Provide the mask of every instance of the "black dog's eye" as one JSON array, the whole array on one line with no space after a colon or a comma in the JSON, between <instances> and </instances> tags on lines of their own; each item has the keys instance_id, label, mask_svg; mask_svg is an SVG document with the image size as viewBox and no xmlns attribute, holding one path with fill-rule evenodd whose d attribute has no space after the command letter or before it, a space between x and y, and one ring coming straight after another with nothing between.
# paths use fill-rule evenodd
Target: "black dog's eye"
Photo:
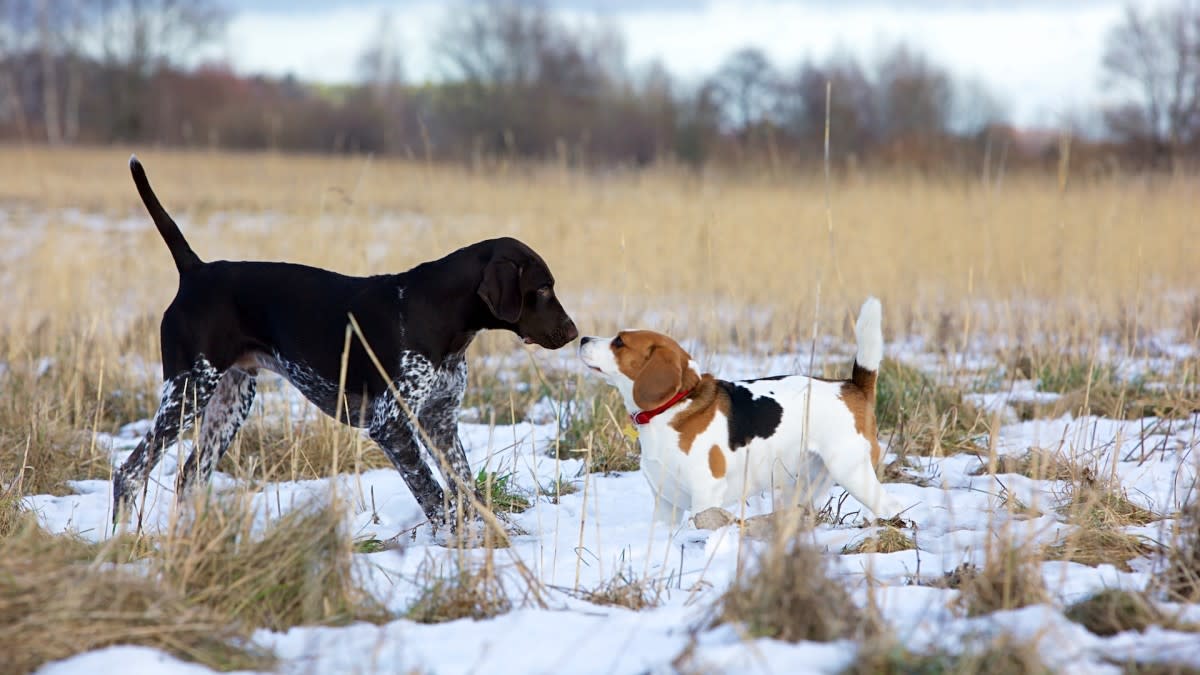
<instances>
[{"instance_id":1,"label":"black dog's eye","mask_svg":"<svg viewBox=\"0 0 1200 675\"><path fill-rule=\"evenodd\" d=\"M611 346L614 348L621 348L625 346L622 339L619 335L612 339Z\"/></svg>"},{"instance_id":2,"label":"black dog's eye","mask_svg":"<svg viewBox=\"0 0 1200 675\"><path fill-rule=\"evenodd\" d=\"M540 287L537 291L538 295L544 298L549 298L552 294L552 289L549 285Z\"/></svg>"}]
</instances>

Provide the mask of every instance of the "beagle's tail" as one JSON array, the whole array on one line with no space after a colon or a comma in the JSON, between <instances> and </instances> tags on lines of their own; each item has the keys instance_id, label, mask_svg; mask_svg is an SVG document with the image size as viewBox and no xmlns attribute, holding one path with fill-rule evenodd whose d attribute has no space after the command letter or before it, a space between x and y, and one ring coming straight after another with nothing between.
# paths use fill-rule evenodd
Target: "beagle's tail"
<instances>
[{"instance_id":1,"label":"beagle's tail","mask_svg":"<svg viewBox=\"0 0 1200 675\"><path fill-rule=\"evenodd\" d=\"M857 349L851 381L862 390L871 404L870 408L874 410L875 386L883 352L883 342L881 326L881 304L875 297L869 297L862 306L855 327Z\"/></svg>"},{"instance_id":2,"label":"beagle's tail","mask_svg":"<svg viewBox=\"0 0 1200 675\"><path fill-rule=\"evenodd\" d=\"M173 258L178 271L182 272L202 264L201 260L190 247L179 228L162 206L152 189L142 165L135 155L131 155L129 164L134 182L146 208L165 242Z\"/></svg>"}]
</instances>

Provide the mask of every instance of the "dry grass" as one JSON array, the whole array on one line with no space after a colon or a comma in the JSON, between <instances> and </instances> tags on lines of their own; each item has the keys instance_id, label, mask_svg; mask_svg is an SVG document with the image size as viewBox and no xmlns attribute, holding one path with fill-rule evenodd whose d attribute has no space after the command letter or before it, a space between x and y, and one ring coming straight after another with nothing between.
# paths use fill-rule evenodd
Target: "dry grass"
<instances>
[{"instance_id":1,"label":"dry grass","mask_svg":"<svg viewBox=\"0 0 1200 675\"><path fill-rule=\"evenodd\" d=\"M664 585L660 580L639 578L627 565L621 567L613 576L592 589L579 593L580 597L595 604L605 606L617 606L636 611L658 607L662 602L665 590Z\"/></svg>"},{"instance_id":2,"label":"dry grass","mask_svg":"<svg viewBox=\"0 0 1200 675\"><path fill-rule=\"evenodd\" d=\"M1143 632L1152 625L1173 629L1197 630L1195 626L1180 623L1156 607L1145 594L1135 592L1108 589L1068 606L1064 613L1067 618L1082 625L1095 635L1108 636L1125 631L1132 630Z\"/></svg>"},{"instance_id":3,"label":"dry grass","mask_svg":"<svg viewBox=\"0 0 1200 675\"><path fill-rule=\"evenodd\" d=\"M596 397L580 400L580 405L569 419L558 446L558 456L565 458L580 458L584 460L588 471L607 474L615 472L636 471L640 466L640 448L638 444L636 431L629 419L621 398L613 387L605 387Z\"/></svg>"},{"instance_id":4,"label":"dry grass","mask_svg":"<svg viewBox=\"0 0 1200 675\"><path fill-rule=\"evenodd\" d=\"M418 598L411 604L406 613L407 618L422 623L438 623L467 618L478 620L491 618L508 612L514 607L503 579L496 569L490 556L482 564L464 557L454 560L426 558L418 572L418 587L422 589Z\"/></svg>"},{"instance_id":5,"label":"dry grass","mask_svg":"<svg viewBox=\"0 0 1200 675\"><path fill-rule=\"evenodd\" d=\"M494 512L505 513L520 513L530 508L531 504L527 496L517 491L513 481L513 473L504 473L488 472L481 469L476 478L476 488L483 497L485 505Z\"/></svg>"},{"instance_id":6,"label":"dry grass","mask_svg":"<svg viewBox=\"0 0 1200 675\"><path fill-rule=\"evenodd\" d=\"M196 152L141 152L160 195L202 258L289 260L358 275L398 271L488 236L515 235L536 248L556 271L559 295L586 335L639 323L703 345L707 352L803 351L816 318L820 335L851 343L853 312L868 293L883 300L887 337L925 338L951 362L982 336L1012 345L1054 340L1049 354L1089 354L1099 339L1115 341L1125 357L1146 356L1137 336L1175 329L1194 336L1199 299L1194 290L1194 253L1177 242L1195 239L1192 178L1135 179L1118 175L1060 185L1047 176L1007 176L1002 186L889 174L846 174L829 186L835 227L830 236L820 176L691 174L669 168L593 175L521 165L486 173L390 160ZM36 150L1 147L0 279L6 310L0 318L0 480L8 496L67 492L69 480L109 477L108 452L92 446L90 433L151 416L157 401L157 318L173 297L177 276L124 171L127 151L119 149ZM131 540L102 552L31 528L17 509L0 509L0 527L10 533L0 567L20 572L21 585L0 598L5 636L0 671L20 671L92 646L128 642L156 645L214 667L253 667L264 662L241 642L251 625L330 623L379 616L342 566L354 544L333 525L285 519L258 537L249 536L247 516L210 509L194 525L158 540ZM825 579L822 556L794 543L776 546L721 600L721 618L782 639L832 639L876 630L838 585ZM586 457L590 472L637 469L638 449L617 393L586 377L545 377L537 353L516 372L520 389L485 367L473 370L467 400L484 422L518 420L542 395L579 404L561 423L560 455ZM952 387L889 359L879 381L882 436L903 456L978 452L991 424ZM250 423L220 468L252 481L305 478L387 465L383 457L332 421L316 418ZM1030 358L1026 375L1063 394L1059 407L1031 411L1038 416L1069 410L1177 414L1197 405L1195 361L1164 378L1165 390L1123 381L1085 358ZM513 606L493 566L458 563L451 570L431 568L411 615L425 621L494 616ZM1044 600L1035 561L1002 548L978 572L957 579L969 615ZM1112 491L1075 488L1082 480L1032 460L1018 473L1052 475L1072 484L1065 516L1084 532L1152 519ZM1043 670L1026 652L985 650L965 661L944 661L932 672ZM491 334L476 339L468 358L510 353L520 342L509 334ZM93 566L93 561L137 559L157 573L153 581ZM1197 546L1173 549L1172 561L1196 586ZM615 596L636 605L636 583L618 587ZM117 621L100 622L98 611L126 611ZM80 588L66 595L50 591L69 581ZM143 612L167 618L144 624Z\"/></svg>"},{"instance_id":7,"label":"dry grass","mask_svg":"<svg viewBox=\"0 0 1200 675\"><path fill-rule=\"evenodd\" d=\"M1189 602L1200 601L1200 503L1194 500L1183 510L1175 526L1171 542L1166 551L1167 568L1160 581L1169 595L1174 599Z\"/></svg>"},{"instance_id":8,"label":"dry grass","mask_svg":"<svg viewBox=\"0 0 1200 675\"><path fill-rule=\"evenodd\" d=\"M1139 181L1116 178L1074 182L1065 191L1050 177L1008 177L1001 191L966 180L956 184L892 174L846 176L830 186L836 224L831 252L822 178L816 176L689 174L669 169L591 176L543 167L511 167L491 174L390 160L196 152L142 152L156 186L196 250L206 259L284 259L360 274L400 270L480 238L511 233L533 245L556 270L560 294L587 334L638 322L696 341L709 350L794 349L810 332L821 282L820 334L849 340L853 311L868 292L882 297L889 334L924 337L955 352L980 333L1017 343L1053 335L1057 353L1084 353L1097 337L1186 327L1187 317L1162 289L1191 288L1193 259L1176 241L1187 240L1194 227L1187 180ZM6 312L0 319L0 388L0 466L20 467L28 445L23 493L66 492L69 479L108 477L107 460L82 433L148 417L157 402L157 319L177 286L175 272L124 171L127 152L114 148L55 150L0 147L0 165L6 169L0 202L13 205L0 232L0 282L6 290ZM546 381L533 359L518 375L529 387L519 391L478 368L467 396L485 421L505 422L547 392L597 405L565 421L561 450L590 449L592 471L633 470L637 465L636 445L625 433L625 412L613 392L585 377ZM880 381L880 417L893 448L920 455L969 450L987 427L956 392L889 360ZM251 478L327 476L334 444L353 447L334 431L305 422L304 427L250 428L223 468ZM1079 367L1037 361L1048 387L1067 388L1078 380ZM472 347L473 356L510 351L518 342L509 335L484 335ZM802 276L773 274L770 270L793 269L814 250L826 265L801 265ZM123 219L129 226L114 228L88 220L93 215ZM385 464L369 450L357 456L363 468ZM938 264L911 265L931 251L938 251ZM39 374L42 356L52 357L54 366ZM743 274L711 274L715 266Z\"/></svg>"},{"instance_id":9,"label":"dry grass","mask_svg":"<svg viewBox=\"0 0 1200 675\"><path fill-rule=\"evenodd\" d=\"M979 452L978 438L987 435L986 419L978 409L963 400L961 391L938 383L934 378L909 365L890 359L884 359L880 369L877 390L877 415L882 434L893 434L890 444L891 450L905 456L912 454L938 456L960 452Z\"/></svg>"},{"instance_id":10,"label":"dry grass","mask_svg":"<svg viewBox=\"0 0 1200 675\"><path fill-rule=\"evenodd\" d=\"M1118 364L1111 361L1105 361L1094 355L1054 352L1047 352L1018 358L1017 372L1037 381L1037 390L1062 394L1058 400L1041 406L1044 414L1056 416L1065 413L1077 415L1086 414L1122 419L1131 419L1149 416L1173 418L1185 417L1200 408L1200 393L1196 390L1194 381L1188 386L1169 382L1166 389L1156 391L1149 388L1145 377L1126 378L1119 374Z\"/></svg>"},{"instance_id":11,"label":"dry grass","mask_svg":"<svg viewBox=\"0 0 1200 675\"><path fill-rule=\"evenodd\" d=\"M885 526L880 528L873 534L846 546L842 550L842 554L881 553L892 553L907 550L913 550L917 548L915 542L900 529L890 526Z\"/></svg>"},{"instance_id":12,"label":"dry grass","mask_svg":"<svg viewBox=\"0 0 1200 675\"><path fill-rule=\"evenodd\" d=\"M959 594L953 604L968 616L979 616L997 611L1015 609L1044 602L1049 598L1042 576L1039 561L1027 547L1017 546L1005 541L997 541L989 546L983 568L963 575L959 580Z\"/></svg>"},{"instance_id":13,"label":"dry grass","mask_svg":"<svg viewBox=\"0 0 1200 675\"><path fill-rule=\"evenodd\" d=\"M1001 474L1015 474L1038 480L1071 481L1080 479L1082 470L1060 454L1038 448L1030 448L1026 453L1020 456L998 455L991 458L989 462L972 471L970 475Z\"/></svg>"},{"instance_id":14,"label":"dry grass","mask_svg":"<svg viewBox=\"0 0 1200 675\"><path fill-rule=\"evenodd\" d=\"M350 471L358 472L393 466L386 456L358 430L337 422L325 415L315 412L304 419L290 422L283 415L254 415L241 430L216 469L241 479L255 481L292 481L327 477Z\"/></svg>"},{"instance_id":15,"label":"dry grass","mask_svg":"<svg viewBox=\"0 0 1200 675\"><path fill-rule=\"evenodd\" d=\"M174 585L160 580L155 572L137 572L103 564L107 561L129 559L120 553L127 540L94 546L69 536L52 536L37 526L36 519L10 499L0 500L0 639L0 673L30 673L46 663L110 645L131 644L159 648L178 657L220 670L271 668L274 658L249 643L253 625L237 621L216 609L194 601Z\"/></svg>"},{"instance_id":16,"label":"dry grass","mask_svg":"<svg viewBox=\"0 0 1200 675\"><path fill-rule=\"evenodd\" d=\"M1034 648L1011 637L1002 635L985 644L968 646L959 653L937 651L929 653L916 653L898 643L886 640L869 643L861 647L851 665L841 675L974 675L981 673L1000 675L1050 675L1053 671L1044 664Z\"/></svg>"},{"instance_id":17,"label":"dry grass","mask_svg":"<svg viewBox=\"0 0 1200 675\"><path fill-rule=\"evenodd\" d=\"M1063 502L1057 510L1071 522L1087 529L1125 527L1135 525L1144 525L1161 519L1164 517L1130 501L1121 487L1097 478L1094 471L1085 467L1080 473L1079 479L1068 487Z\"/></svg>"},{"instance_id":18,"label":"dry grass","mask_svg":"<svg viewBox=\"0 0 1200 675\"><path fill-rule=\"evenodd\" d=\"M928 587L952 589L958 589L978 575L979 569L973 564L964 562L951 571L946 572L940 577L925 578L913 577L909 583Z\"/></svg>"},{"instance_id":19,"label":"dry grass","mask_svg":"<svg viewBox=\"0 0 1200 675\"><path fill-rule=\"evenodd\" d=\"M193 513L183 512L163 540L156 565L165 583L186 598L238 623L281 631L299 625L337 625L361 620L380 622L390 619L386 611L358 584L352 564L353 541L344 528L341 505L325 502L302 505L273 520L260 536L253 532L257 514L247 497L223 499L221 504L199 503Z\"/></svg>"},{"instance_id":20,"label":"dry grass","mask_svg":"<svg viewBox=\"0 0 1200 675\"><path fill-rule=\"evenodd\" d=\"M1045 559L1070 561L1094 567L1105 564L1111 565L1123 571L1133 571L1128 562L1132 559L1157 553L1160 549L1145 538L1130 534L1108 527L1082 527L1059 539L1045 549L1044 553Z\"/></svg>"},{"instance_id":21,"label":"dry grass","mask_svg":"<svg viewBox=\"0 0 1200 675\"><path fill-rule=\"evenodd\" d=\"M776 538L755 562L753 568L742 572L722 596L717 607L717 622L737 624L751 637L768 637L791 642L806 641L826 641L861 638L879 633L882 629L878 621L855 605L843 585L828 576L825 560L817 550L795 538L784 540Z\"/></svg>"},{"instance_id":22,"label":"dry grass","mask_svg":"<svg viewBox=\"0 0 1200 675\"><path fill-rule=\"evenodd\" d=\"M1187 664L1173 663L1153 663L1130 662L1126 663L1113 663L1122 668L1123 675L1200 675L1200 669Z\"/></svg>"}]
</instances>

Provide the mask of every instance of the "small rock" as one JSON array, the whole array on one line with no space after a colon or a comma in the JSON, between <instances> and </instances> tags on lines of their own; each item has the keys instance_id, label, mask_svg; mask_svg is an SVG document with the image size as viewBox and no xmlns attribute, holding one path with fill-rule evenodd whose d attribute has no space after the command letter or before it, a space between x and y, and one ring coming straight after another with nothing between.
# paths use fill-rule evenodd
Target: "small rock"
<instances>
[{"instance_id":1,"label":"small rock","mask_svg":"<svg viewBox=\"0 0 1200 675\"><path fill-rule=\"evenodd\" d=\"M715 530L728 525L736 521L735 516L727 510L717 507L712 507L698 513L693 516L693 522L697 529L708 530Z\"/></svg>"}]
</instances>

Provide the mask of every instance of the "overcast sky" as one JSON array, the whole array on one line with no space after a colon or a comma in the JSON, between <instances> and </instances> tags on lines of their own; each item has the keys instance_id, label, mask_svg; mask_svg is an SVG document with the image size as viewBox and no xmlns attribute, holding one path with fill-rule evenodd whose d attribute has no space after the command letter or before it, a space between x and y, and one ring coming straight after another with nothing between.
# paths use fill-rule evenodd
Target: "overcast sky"
<instances>
[{"instance_id":1,"label":"overcast sky","mask_svg":"<svg viewBox=\"0 0 1200 675\"><path fill-rule=\"evenodd\" d=\"M915 0L894 3L879 0L555 0L547 2L569 21L595 21L598 17L618 27L625 34L629 64L634 67L658 59L682 79L695 80L713 71L727 54L746 45L760 46L778 66L790 68L807 56L822 58L834 49L847 50L869 62L883 49L899 41L915 46L959 77L979 79L1007 102L1014 122L1026 125L1055 125L1065 116L1089 107L1104 96L1100 65L1104 35L1121 17L1128 3L1116 0ZM241 73L287 74L331 83L353 81L357 55L373 33L384 10L391 13L400 40L409 81L437 78L437 66L431 60L431 47L447 12L463 3L422 0L377 1L317 0L225 0L234 12L223 55ZM1152 6L1169 0L1141 0L1137 6Z\"/></svg>"}]
</instances>

